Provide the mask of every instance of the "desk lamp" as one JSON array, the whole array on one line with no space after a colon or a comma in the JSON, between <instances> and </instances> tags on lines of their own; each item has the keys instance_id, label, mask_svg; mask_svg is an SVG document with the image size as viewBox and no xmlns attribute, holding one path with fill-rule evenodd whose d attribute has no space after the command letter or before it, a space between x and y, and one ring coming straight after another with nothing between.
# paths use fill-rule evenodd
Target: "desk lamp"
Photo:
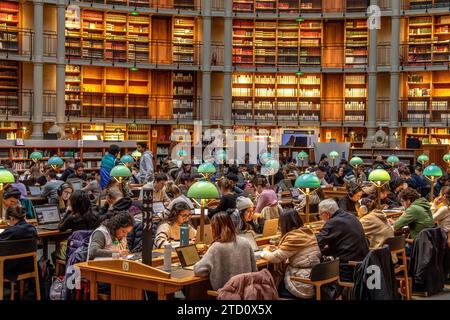
<instances>
[{"instance_id":1,"label":"desk lamp","mask_svg":"<svg viewBox=\"0 0 450 320\"><path fill-rule=\"evenodd\" d=\"M123 192L123 182L128 178L132 176L132 174L128 167L124 165L117 165L111 170L110 175L112 177L119 183L119 187L122 192Z\"/></svg>"},{"instance_id":2,"label":"desk lamp","mask_svg":"<svg viewBox=\"0 0 450 320\"><path fill-rule=\"evenodd\" d=\"M272 159L273 159L273 155L269 152L266 152L260 155L260 160L263 165L265 165L265 163Z\"/></svg>"},{"instance_id":3,"label":"desk lamp","mask_svg":"<svg viewBox=\"0 0 450 320\"><path fill-rule=\"evenodd\" d=\"M380 190L385 184L389 182L391 178L389 174L386 170L382 169L374 169L369 175L368 180L374 184L374 185L377 189L377 200L378 206L380 209L381 205Z\"/></svg>"},{"instance_id":4,"label":"desk lamp","mask_svg":"<svg viewBox=\"0 0 450 320\"><path fill-rule=\"evenodd\" d=\"M120 163L124 165L129 168L131 168L133 165L135 161L131 155L125 154L120 159Z\"/></svg>"},{"instance_id":5,"label":"desk lamp","mask_svg":"<svg viewBox=\"0 0 450 320\"><path fill-rule=\"evenodd\" d=\"M333 163L333 167L335 166L335 162L336 158L338 158L339 155L337 151L331 151L329 154L330 159L332 159Z\"/></svg>"},{"instance_id":6,"label":"desk lamp","mask_svg":"<svg viewBox=\"0 0 450 320\"><path fill-rule=\"evenodd\" d=\"M224 175L224 165L227 159L227 155L225 150L221 149L222 150L217 151L215 156L217 163L221 164L221 177L225 176Z\"/></svg>"},{"instance_id":7,"label":"desk lamp","mask_svg":"<svg viewBox=\"0 0 450 320\"><path fill-rule=\"evenodd\" d=\"M6 184L13 183L15 182L15 179L12 173L4 168L5 167L0 167L0 222L2 222L7 219L4 215L3 210L3 191Z\"/></svg>"},{"instance_id":8,"label":"desk lamp","mask_svg":"<svg viewBox=\"0 0 450 320\"><path fill-rule=\"evenodd\" d=\"M447 164L448 165L447 172L450 171L450 153L448 153L444 155L443 158L443 159Z\"/></svg>"},{"instance_id":9,"label":"desk lamp","mask_svg":"<svg viewBox=\"0 0 450 320\"><path fill-rule=\"evenodd\" d=\"M141 152L140 152L136 150L134 151L133 151L131 155L134 159L136 162L140 159L142 155Z\"/></svg>"},{"instance_id":10,"label":"desk lamp","mask_svg":"<svg viewBox=\"0 0 450 320\"><path fill-rule=\"evenodd\" d=\"M30 159L37 165L39 161L40 160L44 157L43 156L41 152L39 151L35 151L30 154Z\"/></svg>"},{"instance_id":11,"label":"desk lamp","mask_svg":"<svg viewBox=\"0 0 450 320\"><path fill-rule=\"evenodd\" d=\"M362 158L356 156L352 158L349 163L354 169L355 178L358 179L358 167L360 167L364 163L362 159Z\"/></svg>"},{"instance_id":12,"label":"desk lamp","mask_svg":"<svg viewBox=\"0 0 450 320\"><path fill-rule=\"evenodd\" d=\"M210 162L204 162L204 163L200 165L197 171L197 172L201 174L208 180L210 180L210 176L216 173L216 169L214 165Z\"/></svg>"},{"instance_id":13,"label":"desk lamp","mask_svg":"<svg viewBox=\"0 0 450 320\"><path fill-rule=\"evenodd\" d=\"M59 173L60 168L62 168L64 163L62 159L60 157L56 156L53 156L48 160L47 165L48 165L52 168Z\"/></svg>"},{"instance_id":14,"label":"desk lamp","mask_svg":"<svg viewBox=\"0 0 450 320\"><path fill-rule=\"evenodd\" d=\"M193 184L189 189L187 195L190 198L199 205L201 210L200 221L200 243L204 245L204 223L205 225L204 216L204 211L206 200L212 199L216 199L220 198L218 190L215 185L207 181L202 180Z\"/></svg>"},{"instance_id":15,"label":"desk lamp","mask_svg":"<svg viewBox=\"0 0 450 320\"><path fill-rule=\"evenodd\" d=\"M311 188L313 193L316 189L320 188L320 181L317 176L314 175L309 173L306 173L300 176L299 176L295 182L295 188L298 188L300 192L301 192L305 195L306 203L305 209L306 217L306 224L309 224L310 216L310 210L309 206L311 190Z\"/></svg>"},{"instance_id":16,"label":"desk lamp","mask_svg":"<svg viewBox=\"0 0 450 320\"><path fill-rule=\"evenodd\" d=\"M422 166L426 166L424 165L429 162L429 157L425 154L421 154L423 155L420 155L417 159L418 162L422 164Z\"/></svg>"},{"instance_id":17,"label":"desk lamp","mask_svg":"<svg viewBox=\"0 0 450 320\"><path fill-rule=\"evenodd\" d=\"M298 158L301 162L301 172L303 172L304 167L304 163L305 159L309 158L308 157L308 153L306 153L306 152L302 150L301 152L300 150L300 152L297 157L298 157Z\"/></svg>"},{"instance_id":18,"label":"desk lamp","mask_svg":"<svg viewBox=\"0 0 450 320\"><path fill-rule=\"evenodd\" d=\"M280 167L280 165L279 161L272 159L268 161L267 161L263 168L263 174L267 176L267 177L271 176L272 177L271 182L272 182L272 186L274 186L274 178L275 174L279 171Z\"/></svg>"},{"instance_id":19,"label":"desk lamp","mask_svg":"<svg viewBox=\"0 0 450 320\"><path fill-rule=\"evenodd\" d=\"M390 155L387 159L387 163L391 165L394 169L400 161L398 157L395 155Z\"/></svg>"},{"instance_id":20,"label":"desk lamp","mask_svg":"<svg viewBox=\"0 0 450 320\"><path fill-rule=\"evenodd\" d=\"M426 178L430 180L431 186L431 191L430 201L431 203L434 199L434 186L435 180L443 175L443 173L440 167L437 166L433 163L425 168L423 174Z\"/></svg>"}]
</instances>

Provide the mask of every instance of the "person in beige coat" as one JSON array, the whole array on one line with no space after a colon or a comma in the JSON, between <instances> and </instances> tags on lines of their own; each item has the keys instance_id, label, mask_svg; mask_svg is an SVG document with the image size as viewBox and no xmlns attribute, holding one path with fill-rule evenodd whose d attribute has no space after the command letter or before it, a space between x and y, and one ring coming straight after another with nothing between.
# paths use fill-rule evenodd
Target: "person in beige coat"
<instances>
[{"instance_id":1,"label":"person in beige coat","mask_svg":"<svg viewBox=\"0 0 450 320\"><path fill-rule=\"evenodd\" d=\"M440 197L435 200L432 207L433 219L436 224L441 227L447 231L450 231L450 187L443 187L441 193Z\"/></svg>"},{"instance_id":2,"label":"person in beige coat","mask_svg":"<svg viewBox=\"0 0 450 320\"><path fill-rule=\"evenodd\" d=\"M369 198L364 198L360 200L360 205L358 210L358 214L366 236L369 242L369 248L372 249L378 248L382 246L386 239L394 237L394 232L393 228L389 224L387 218L384 213L376 208L376 201Z\"/></svg>"},{"instance_id":3,"label":"person in beige coat","mask_svg":"<svg viewBox=\"0 0 450 320\"><path fill-rule=\"evenodd\" d=\"M270 246L262 252L260 257L272 263L287 263L284 279L280 285L279 291L282 296L291 295L297 298L306 299L310 299L314 297L315 291L313 286L296 281L291 280L291 277L296 277L309 278L313 266L320 263L321 253L314 233L308 228L303 227L303 222L298 214L295 210L282 211L279 221L282 237L278 247Z\"/></svg>"}]
</instances>

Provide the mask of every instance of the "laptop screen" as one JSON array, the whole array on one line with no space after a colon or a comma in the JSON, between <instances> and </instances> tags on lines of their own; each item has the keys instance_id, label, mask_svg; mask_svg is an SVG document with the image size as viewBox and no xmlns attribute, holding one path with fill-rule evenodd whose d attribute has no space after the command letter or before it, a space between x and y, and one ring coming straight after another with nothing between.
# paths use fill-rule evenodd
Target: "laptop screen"
<instances>
[{"instance_id":1,"label":"laptop screen","mask_svg":"<svg viewBox=\"0 0 450 320\"><path fill-rule=\"evenodd\" d=\"M197 250L195 245L191 245L187 246L179 247L175 249L180 260L182 267L187 267L192 266L200 260L200 257Z\"/></svg>"},{"instance_id":2,"label":"laptop screen","mask_svg":"<svg viewBox=\"0 0 450 320\"><path fill-rule=\"evenodd\" d=\"M74 182L71 182L71 184L73 188L74 191L80 190L82 187L82 182L78 181Z\"/></svg>"},{"instance_id":3,"label":"laptop screen","mask_svg":"<svg viewBox=\"0 0 450 320\"><path fill-rule=\"evenodd\" d=\"M260 249L256 242L256 241L253 235L249 232L246 233L240 234L239 235L239 236L245 239L249 242L251 246L253 251L259 251Z\"/></svg>"},{"instance_id":4,"label":"laptop screen","mask_svg":"<svg viewBox=\"0 0 450 320\"><path fill-rule=\"evenodd\" d=\"M291 196L294 198L298 198L300 194L298 189L296 188L292 188L290 189L291 193Z\"/></svg>"},{"instance_id":5,"label":"laptop screen","mask_svg":"<svg viewBox=\"0 0 450 320\"><path fill-rule=\"evenodd\" d=\"M37 217L37 221L39 225L51 224L60 222L61 219L58 207L55 205L47 205L43 206L36 206L34 207L36 216Z\"/></svg>"},{"instance_id":6,"label":"laptop screen","mask_svg":"<svg viewBox=\"0 0 450 320\"><path fill-rule=\"evenodd\" d=\"M36 196L41 195L41 188L37 186L30 186L28 187L30 192L30 193L32 196Z\"/></svg>"}]
</instances>

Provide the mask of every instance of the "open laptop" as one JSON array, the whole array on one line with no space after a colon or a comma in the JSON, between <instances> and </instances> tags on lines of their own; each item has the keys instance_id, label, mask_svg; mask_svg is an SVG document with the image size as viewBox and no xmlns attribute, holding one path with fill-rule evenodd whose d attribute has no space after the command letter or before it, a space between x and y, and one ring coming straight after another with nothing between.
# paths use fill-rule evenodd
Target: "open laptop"
<instances>
[{"instance_id":1,"label":"open laptop","mask_svg":"<svg viewBox=\"0 0 450 320\"><path fill-rule=\"evenodd\" d=\"M204 225L204 243L208 245L212 244L213 240L211 225L210 224L208 225ZM197 229L196 239L196 243L199 243L200 239L200 226L198 226Z\"/></svg>"},{"instance_id":2,"label":"open laptop","mask_svg":"<svg viewBox=\"0 0 450 320\"><path fill-rule=\"evenodd\" d=\"M34 206L35 215L37 219L38 226L40 229L51 230L57 230L61 219L60 213L58 207L55 205L44 205L40 206Z\"/></svg>"},{"instance_id":3,"label":"open laptop","mask_svg":"<svg viewBox=\"0 0 450 320\"><path fill-rule=\"evenodd\" d=\"M297 199L298 199L298 198L300 194L299 190L296 188L291 188L290 190L292 198Z\"/></svg>"},{"instance_id":4,"label":"open laptop","mask_svg":"<svg viewBox=\"0 0 450 320\"><path fill-rule=\"evenodd\" d=\"M82 187L82 180L75 178L71 178L73 179L67 179L67 182L71 184L73 188L74 191L80 190Z\"/></svg>"},{"instance_id":5,"label":"open laptop","mask_svg":"<svg viewBox=\"0 0 450 320\"><path fill-rule=\"evenodd\" d=\"M163 202L159 201L155 202L153 202L153 212L156 214L162 214L165 210L165 208Z\"/></svg>"},{"instance_id":6,"label":"open laptop","mask_svg":"<svg viewBox=\"0 0 450 320\"><path fill-rule=\"evenodd\" d=\"M41 196L41 187L37 186L29 186L28 188L30 192L30 195L33 196Z\"/></svg>"},{"instance_id":7,"label":"open laptop","mask_svg":"<svg viewBox=\"0 0 450 320\"><path fill-rule=\"evenodd\" d=\"M247 240L250 244L253 251L254 251L255 257L257 260L261 258L261 254L262 250L258 245L252 233L251 232L247 232L245 233L237 235Z\"/></svg>"},{"instance_id":8,"label":"open laptop","mask_svg":"<svg viewBox=\"0 0 450 320\"><path fill-rule=\"evenodd\" d=\"M200 261L200 257L197 250L196 245L187 245L189 246L184 246L175 248L175 250L177 254L183 269L193 270L194 269L194 265L199 261Z\"/></svg>"}]
</instances>

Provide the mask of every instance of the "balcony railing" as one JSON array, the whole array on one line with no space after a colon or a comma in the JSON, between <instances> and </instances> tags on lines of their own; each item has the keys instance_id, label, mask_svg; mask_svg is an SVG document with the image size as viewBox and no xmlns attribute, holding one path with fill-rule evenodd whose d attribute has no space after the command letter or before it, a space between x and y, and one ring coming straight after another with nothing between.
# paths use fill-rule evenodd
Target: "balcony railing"
<instances>
[{"instance_id":1,"label":"balcony railing","mask_svg":"<svg viewBox=\"0 0 450 320\"><path fill-rule=\"evenodd\" d=\"M6 53L6 58L8 58L12 55L16 55L27 56L31 60L33 52L33 40L34 32L29 29L5 28L1 27L0 30L0 53L5 55Z\"/></svg>"},{"instance_id":2,"label":"balcony railing","mask_svg":"<svg viewBox=\"0 0 450 320\"><path fill-rule=\"evenodd\" d=\"M450 6L450 1L448 0L403 0L402 5L403 10L419 10L430 9L445 8L449 8Z\"/></svg>"},{"instance_id":3,"label":"balcony railing","mask_svg":"<svg viewBox=\"0 0 450 320\"><path fill-rule=\"evenodd\" d=\"M80 3L97 4L108 5L116 7L125 7L142 8L169 10L186 11L199 12L201 8L200 0L85 0L79 1L72 1L72 4Z\"/></svg>"},{"instance_id":4,"label":"balcony railing","mask_svg":"<svg viewBox=\"0 0 450 320\"><path fill-rule=\"evenodd\" d=\"M419 124L424 125L431 123L442 123L447 125L445 126L449 126L450 114L450 97L437 97L433 99L428 98L424 98L419 101L409 101L405 99L401 101L399 111L401 114L400 118L402 122L413 124Z\"/></svg>"}]
</instances>

